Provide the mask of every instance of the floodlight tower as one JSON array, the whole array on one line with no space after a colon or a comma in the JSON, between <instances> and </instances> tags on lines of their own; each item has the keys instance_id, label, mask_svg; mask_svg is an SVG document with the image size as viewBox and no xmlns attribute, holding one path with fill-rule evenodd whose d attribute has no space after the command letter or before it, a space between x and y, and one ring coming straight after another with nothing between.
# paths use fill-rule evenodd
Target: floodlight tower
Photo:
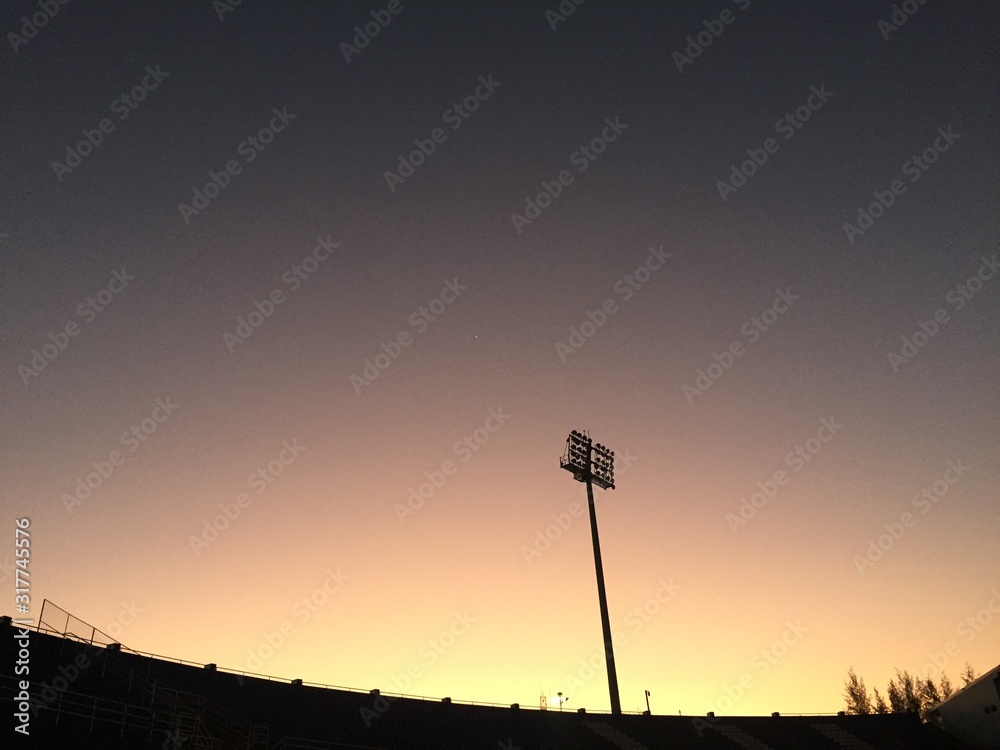
<instances>
[{"instance_id":1,"label":"floodlight tower","mask_svg":"<svg viewBox=\"0 0 1000 750\"><path fill-rule=\"evenodd\" d=\"M613 645L607 601L593 491L593 483L604 489L614 489L614 452L602 445L593 443L588 433L574 430L568 435L566 451L560 460L560 467L571 472L576 480L586 482L596 571L612 713L621 715L621 708L613 650Z\"/></svg>"}]
</instances>

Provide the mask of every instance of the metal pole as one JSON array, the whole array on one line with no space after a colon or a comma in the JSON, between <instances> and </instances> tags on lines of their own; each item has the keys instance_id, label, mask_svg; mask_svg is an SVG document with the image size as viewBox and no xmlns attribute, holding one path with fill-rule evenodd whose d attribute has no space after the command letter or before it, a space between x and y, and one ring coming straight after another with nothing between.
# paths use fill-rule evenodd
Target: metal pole
<instances>
[{"instance_id":1,"label":"metal pole","mask_svg":"<svg viewBox=\"0 0 1000 750\"><path fill-rule=\"evenodd\" d=\"M597 580L607 667L612 714L621 714L621 708L613 649L613 644L607 602L596 515L591 478L589 474L586 480Z\"/></svg>"}]
</instances>

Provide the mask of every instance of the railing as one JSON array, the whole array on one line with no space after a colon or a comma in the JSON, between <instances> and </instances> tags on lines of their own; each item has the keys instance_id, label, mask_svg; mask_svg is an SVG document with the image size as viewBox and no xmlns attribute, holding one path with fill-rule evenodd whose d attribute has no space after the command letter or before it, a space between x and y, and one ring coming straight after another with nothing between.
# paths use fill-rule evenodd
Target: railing
<instances>
[{"instance_id":1,"label":"railing","mask_svg":"<svg viewBox=\"0 0 1000 750\"><path fill-rule=\"evenodd\" d=\"M156 731L162 730L167 737L175 737L177 741L194 741L194 748L237 748L244 750L261 744L255 738L251 722L202 696L177 690L130 665L117 661L106 649L102 668L128 683L127 693L137 688L141 706L63 690L56 706L45 706L55 711L57 724L62 714L90 718L91 731L95 721L110 721L120 725L122 734L128 728L148 730L151 739ZM116 641L106 634L72 615L48 600L44 600L36 630L76 640L88 646L108 646ZM174 661L128 648L118 643L122 651L139 656ZM195 666L196 662L181 662Z\"/></svg>"},{"instance_id":2,"label":"railing","mask_svg":"<svg viewBox=\"0 0 1000 750\"><path fill-rule=\"evenodd\" d=\"M114 638L69 613L48 600L44 598L38 623L35 627L36 631L62 635L86 643L106 646L116 642ZM62 626L57 628L58 622L62 620ZM99 634L104 640L96 638Z\"/></svg>"}]
</instances>

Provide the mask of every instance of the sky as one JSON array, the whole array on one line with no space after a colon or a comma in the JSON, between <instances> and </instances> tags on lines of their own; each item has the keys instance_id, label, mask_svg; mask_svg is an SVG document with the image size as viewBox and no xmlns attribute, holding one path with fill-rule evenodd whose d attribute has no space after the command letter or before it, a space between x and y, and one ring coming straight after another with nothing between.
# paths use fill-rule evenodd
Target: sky
<instances>
[{"instance_id":1,"label":"sky","mask_svg":"<svg viewBox=\"0 0 1000 750\"><path fill-rule=\"evenodd\" d=\"M622 709L666 713L738 715L839 711L848 668L882 690L897 668L957 680L967 661L980 673L997 665L1000 630L998 164L996 12L989 4L706 2L679 4L584 2L181 3L155 9L125 3L49 5L18 1L0 11L5 106L0 114L1 522L12 540L16 519L30 519L30 619L47 599L136 650L281 677L357 688L529 706L562 691L570 708L610 708L585 490L558 462L574 428L616 451L616 489L595 492ZM5 613L14 614L15 546L0 549Z\"/></svg>"}]
</instances>

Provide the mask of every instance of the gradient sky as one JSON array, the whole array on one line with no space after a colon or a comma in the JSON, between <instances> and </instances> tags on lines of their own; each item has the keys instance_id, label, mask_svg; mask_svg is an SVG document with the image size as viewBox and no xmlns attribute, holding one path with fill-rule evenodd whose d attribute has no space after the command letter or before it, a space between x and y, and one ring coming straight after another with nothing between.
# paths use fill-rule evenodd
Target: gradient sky
<instances>
[{"instance_id":1,"label":"gradient sky","mask_svg":"<svg viewBox=\"0 0 1000 750\"><path fill-rule=\"evenodd\" d=\"M680 6L588 1L560 20L557 3L397 3L245 2L224 13L207 1L149 8L123 3L67 3L30 38L14 39L39 5L17 1L0 12L6 104L0 117L0 344L2 524L31 518L32 616L46 597L138 650L314 682L525 705L562 690L573 707L610 707L600 656L601 629L583 487L557 465L568 431L582 428L618 452L618 488L596 497L623 709L641 710L648 688L654 713L836 712L849 666L882 690L896 667L919 671L935 656L955 683L966 660L980 672L995 666L1000 638L997 206L997 10L991 4L928 2L893 30L891 3L696 2ZM180 208L231 162L231 175L197 215ZM877 194L890 204L862 234L848 229ZM529 224L516 219L547 182L557 195ZM419 146L434 150L400 182L385 177ZM767 161L732 191L719 185L754 154ZM374 14L391 20L361 49L345 48ZM241 344L229 339L257 305L271 313ZM13 545L2 551L5 606L12 614ZM96 467L110 474L85 500L79 486ZM430 477L441 484L421 503L406 498ZM464 118L452 108L479 90L481 98ZM378 357L377 379L354 386Z\"/></svg>"}]
</instances>

